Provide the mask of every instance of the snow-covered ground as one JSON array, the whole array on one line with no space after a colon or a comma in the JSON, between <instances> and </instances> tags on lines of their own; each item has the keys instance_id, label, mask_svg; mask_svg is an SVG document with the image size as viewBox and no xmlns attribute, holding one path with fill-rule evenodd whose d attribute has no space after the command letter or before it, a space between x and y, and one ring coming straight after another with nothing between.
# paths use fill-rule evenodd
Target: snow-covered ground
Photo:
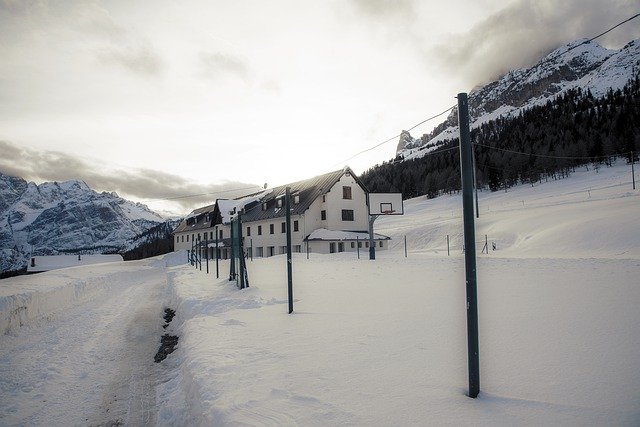
<instances>
[{"instance_id":1,"label":"snow-covered ground","mask_svg":"<svg viewBox=\"0 0 640 427\"><path fill-rule=\"evenodd\" d=\"M640 370L636 368L640 357L640 270L639 191L631 190L630 167L621 163L612 168L577 172L568 179L481 195L477 235L479 253L486 233L498 250L478 255L481 391L478 399L467 398L466 329L463 256L460 247L461 211L460 196L407 200L403 217L380 218L375 230L393 237L392 250L378 252L378 260L357 259L355 253L313 255L296 254L293 261L295 312L287 315L286 261L282 255L248 262L251 287L241 291L227 281L228 263L220 263L221 278L216 280L213 262L209 274L185 264L185 253L172 254L162 259L79 267L0 281L0 317L5 334L0 337L0 425L346 425L640 425ZM159 364L152 363L162 332L162 307L176 308L176 316L166 331L181 337L176 351ZM403 236L408 236L408 258L404 257ZM451 238L451 255L447 257L446 234Z\"/></svg>"}]
</instances>

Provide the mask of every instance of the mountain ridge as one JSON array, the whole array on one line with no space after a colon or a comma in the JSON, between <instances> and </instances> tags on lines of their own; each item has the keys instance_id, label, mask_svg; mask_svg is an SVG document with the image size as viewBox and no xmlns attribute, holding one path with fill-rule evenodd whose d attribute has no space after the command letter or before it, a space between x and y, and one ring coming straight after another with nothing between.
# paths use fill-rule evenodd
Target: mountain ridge
<instances>
[{"instance_id":1,"label":"mountain ridge","mask_svg":"<svg viewBox=\"0 0 640 427\"><path fill-rule=\"evenodd\" d=\"M513 117L526 110L544 104L570 90L580 88L585 91L589 91L596 97L604 96L608 90L622 89L640 67L640 39L633 40L618 50L606 49L595 42L584 39L580 39L555 49L531 67L511 70L495 81L473 89L469 94L469 106L471 121L470 127L474 129L489 121L502 117ZM399 140L395 157L404 160L421 157L441 145L443 141L457 137L457 105L442 123L438 125L430 132L419 138L414 138L403 132Z\"/></svg>"},{"instance_id":2,"label":"mountain ridge","mask_svg":"<svg viewBox=\"0 0 640 427\"><path fill-rule=\"evenodd\" d=\"M119 252L130 249L139 236L154 227L165 222L165 219L142 204L129 201L120 197L114 192L96 192L83 181L77 180L46 182L38 184L16 177L0 173L0 268L4 271L19 270L25 266L31 253L43 255L81 251L87 253Z\"/></svg>"}]
</instances>

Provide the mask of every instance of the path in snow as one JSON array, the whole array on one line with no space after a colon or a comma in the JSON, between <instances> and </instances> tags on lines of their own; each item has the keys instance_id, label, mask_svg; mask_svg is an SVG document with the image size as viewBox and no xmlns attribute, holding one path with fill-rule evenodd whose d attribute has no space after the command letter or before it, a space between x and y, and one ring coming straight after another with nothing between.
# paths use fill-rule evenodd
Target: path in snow
<instances>
[{"instance_id":1,"label":"path in snow","mask_svg":"<svg viewBox=\"0 0 640 427\"><path fill-rule=\"evenodd\" d=\"M162 329L162 299L166 285L166 277L163 268L149 268L141 262L138 267L107 276L108 286L88 302L55 314L33 326L23 327L14 334L0 336L0 392L3 397L0 407L0 424L7 425L141 425L152 424L155 419L155 380L159 367L153 361Z\"/></svg>"}]
</instances>

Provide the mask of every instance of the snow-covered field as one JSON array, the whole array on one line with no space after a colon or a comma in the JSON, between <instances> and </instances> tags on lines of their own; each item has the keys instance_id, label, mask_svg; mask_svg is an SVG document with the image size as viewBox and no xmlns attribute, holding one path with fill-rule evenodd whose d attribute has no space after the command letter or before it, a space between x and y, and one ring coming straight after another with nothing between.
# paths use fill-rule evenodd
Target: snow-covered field
<instances>
[{"instance_id":1,"label":"snow-covered field","mask_svg":"<svg viewBox=\"0 0 640 427\"><path fill-rule=\"evenodd\" d=\"M368 425L640 425L640 310L640 268L639 193L631 189L630 167L621 163L612 168L577 172L568 179L480 195L480 217L477 224L481 389L479 399L467 398L466 329L463 256L460 249L461 205L459 196L409 200L405 205L406 216L382 218L376 223L376 231L393 237L392 250L379 252L376 262L350 253L293 257L295 313L287 315L286 263L283 255L248 262L251 287L241 291L225 280L229 264L220 263L221 278L216 280L213 262L209 274L185 264L185 253L143 261L80 267L0 281L0 390L0 425ZM162 330L162 307L176 308L176 316L166 330L181 337L176 351L159 364L152 363ZM485 233L498 250L480 255ZM408 242L408 258L404 256L404 235ZM451 242L450 257L445 243L448 234Z\"/></svg>"}]
</instances>

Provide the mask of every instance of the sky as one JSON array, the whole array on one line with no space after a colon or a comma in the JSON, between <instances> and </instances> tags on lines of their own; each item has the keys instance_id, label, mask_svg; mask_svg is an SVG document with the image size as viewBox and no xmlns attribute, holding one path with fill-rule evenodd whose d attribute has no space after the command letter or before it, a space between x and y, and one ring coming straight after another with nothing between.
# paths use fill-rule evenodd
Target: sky
<instances>
[{"instance_id":1,"label":"sky","mask_svg":"<svg viewBox=\"0 0 640 427\"><path fill-rule=\"evenodd\" d=\"M489 82L509 70L529 65L561 44L597 34L640 11L638 0L450 0L446 2L410 0L240 1L170 0L136 1L118 0L0 0L0 171L36 182L81 179L96 191L112 191L164 214L179 215L216 200L308 178L349 165L358 174L395 156L396 140L349 160L354 155L455 104L455 95ZM617 48L640 36L640 26L632 22L598 40L606 47ZM439 123L437 119L411 131L418 137Z\"/></svg>"}]
</instances>

